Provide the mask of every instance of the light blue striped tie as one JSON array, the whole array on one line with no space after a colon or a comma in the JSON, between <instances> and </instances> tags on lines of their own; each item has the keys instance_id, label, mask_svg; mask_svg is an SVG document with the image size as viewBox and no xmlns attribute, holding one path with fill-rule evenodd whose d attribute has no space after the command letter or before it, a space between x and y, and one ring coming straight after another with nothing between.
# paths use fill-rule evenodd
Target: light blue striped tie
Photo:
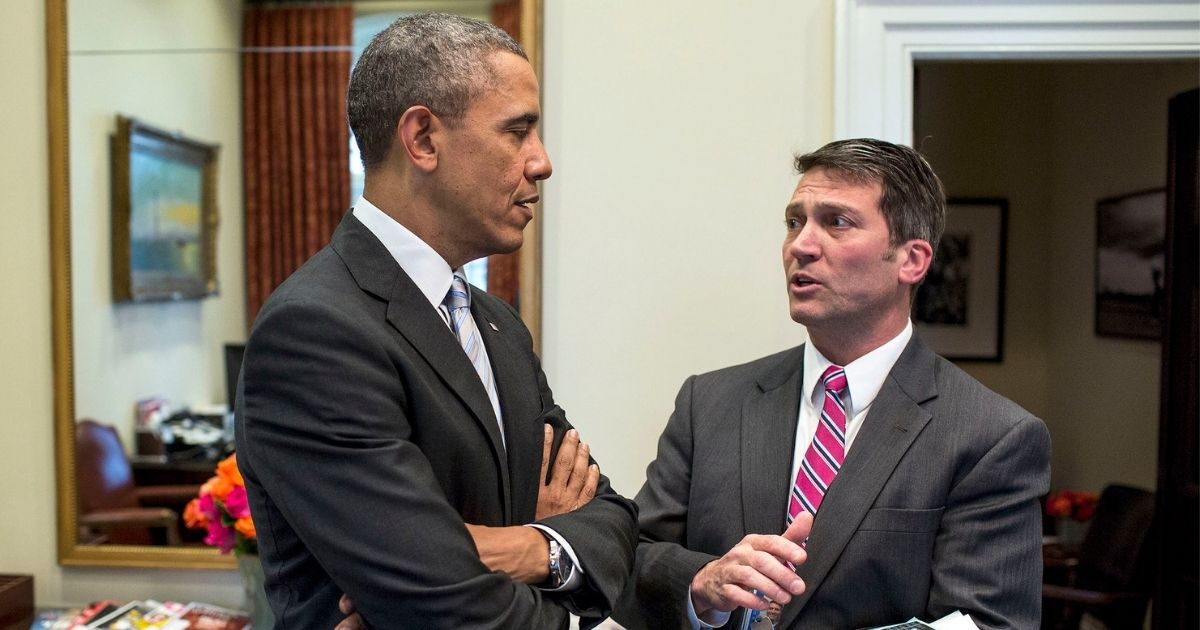
<instances>
[{"instance_id":1,"label":"light blue striped tie","mask_svg":"<svg viewBox=\"0 0 1200 630\"><path fill-rule=\"evenodd\" d=\"M498 399L490 364L482 343L482 339L470 312L470 295L465 278L457 273L453 276L452 285L443 303L449 314L450 325L481 380L484 386L498 421L501 419ZM503 427L501 423L501 434L503 437Z\"/></svg>"}]
</instances>

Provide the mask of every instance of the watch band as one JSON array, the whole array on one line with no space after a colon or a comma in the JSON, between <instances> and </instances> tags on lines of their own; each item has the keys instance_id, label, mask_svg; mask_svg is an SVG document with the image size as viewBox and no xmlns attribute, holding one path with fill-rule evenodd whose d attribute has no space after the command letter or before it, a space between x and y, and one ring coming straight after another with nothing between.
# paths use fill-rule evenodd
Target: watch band
<instances>
[{"instance_id":1,"label":"watch band","mask_svg":"<svg viewBox=\"0 0 1200 630\"><path fill-rule=\"evenodd\" d=\"M549 550L549 573L547 581L549 588L558 588L565 582L566 576L562 570L562 548L558 541L553 538L548 536Z\"/></svg>"}]
</instances>

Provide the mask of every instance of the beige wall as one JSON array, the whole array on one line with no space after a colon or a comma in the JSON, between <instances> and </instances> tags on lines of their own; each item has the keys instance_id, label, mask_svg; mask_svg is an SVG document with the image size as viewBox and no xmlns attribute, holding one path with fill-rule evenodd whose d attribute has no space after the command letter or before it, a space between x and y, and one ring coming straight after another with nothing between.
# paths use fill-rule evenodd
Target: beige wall
<instances>
[{"instance_id":1,"label":"beige wall","mask_svg":"<svg viewBox=\"0 0 1200 630\"><path fill-rule=\"evenodd\" d=\"M620 492L636 494L672 407L675 393L687 375L745 361L800 343L804 333L788 318L781 259L783 209L796 183L790 161L793 151L813 149L832 138L833 2L825 0L762 3L750 12L737 3L713 2L702 11L686 1L549 2L546 8L545 76L546 140L556 171L545 186L544 360L555 394Z\"/></svg>"},{"instance_id":2,"label":"beige wall","mask_svg":"<svg viewBox=\"0 0 1200 630\"><path fill-rule=\"evenodd\" d=\"M1004 362L999 364L966 364L962 366L982 381L1046 419L1054 442L1052 469L1054 486L1098 490L1113 481L1155 488L1160 356L1158 346L1152 342L1098 337L1094 333L1094 282L1095 202L1101 198L1165 185L1166 99L1197 84L1198 68L1196 62L1144 63L982 63L932 64L921 67L917 92L921 104L915 113L916 137L953 196L1004 196L1010 203Z\"/></svg>"},{"instance_id":3,"label":"beige wall","mask_svg":"<svg viewBox=\"0 0 1200 630\"><path fill-rule=\"evenodd\" d=\"M802 334L787 318L779 258L781 210L791 191L790 153L826 142L832 130L833 0L765 3L752 14L725 2L698 12L692 2L560 2L546 1L546 135L557 172L546 188L545 356L555 390L622 491L636 492L678 385L687 374L754 357L800 341ZM9 222L0 239L5 285L0 395L8 402L7 421L0 423L0 496L8 508L0 522L0 572L34 573L39 604L76 603L101 597L199 599L235 605L240 599L238 578L233 573L59 568L55 559L46 158L43 14L40 1L8 6L0 28L0 72L5 90L0 121L0 200Z\"/></svg>"}]
</instances>

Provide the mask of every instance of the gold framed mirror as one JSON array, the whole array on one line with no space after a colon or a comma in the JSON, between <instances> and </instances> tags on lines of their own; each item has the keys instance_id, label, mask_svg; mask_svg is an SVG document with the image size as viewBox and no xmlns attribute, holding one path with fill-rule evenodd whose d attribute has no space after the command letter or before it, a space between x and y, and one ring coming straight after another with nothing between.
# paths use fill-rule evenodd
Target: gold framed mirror
<instances>
[{"instance_id":1,"label":"gold framed mirror","mask_svg":"<svg viewBox=\"0 0 1200 630\"><path fill-rule=\"evenodd\" d=\"M93 350L81 362L76 349L97 345L76 343L98 327L89 325L99 302L89 273L98 268L104 274L110 263L102 248L86 247L87 239L96 240L101 223L72 224L84 215L71 204L86 205L91 215L108 212L107 204L97 203L95 194L88 195L88 204L81 204L82 191L93 192L108 174L109 164L96 158L96 147L107 147L107 139L94 131L116 120L117 111L98 123L94 115L82 126L77 118L79 99L106 82L104 73L95 72L93 59L113 54L71 39L79 35L69 27L70 7L88 15L75 17L82 22L124 3L114 0L109 8L92 0L77 5L75 0L45 0L47 59L49 156L54 388L54 423L57 487L57 532L59 564L79 566L234 569L235 560L204 544L96 544L81 537L76 443L77 423L82 414L95 415L92 405L78 406L77 386L82 376L88 389L115 387L105 379L116 378ZM540 275L541 229L537 219L527 228L525 245L520 249L518 290L520 309L537 345L540 338ZM540 57L542 0L510 0L518 19L519 41L523 44L540 79ZM414 11L460 4L474 7L491 5L485 0L360 0L352 4L366 6L371 13L383 10ZM103 418L107 422L126 422L132 426L134 400L130 398L125 416ZM240 12L244 2L238 0L213 4L230 13ZM232 212L221 215L224 222L240 215L241 204L225 202ZM223 155L240 154L240 144L225 143ZM217 354L221 342L239 341L227 338L204 341ZM214 370L220 360L212 357L200 369ZM85 133L72 144L72 129L85 129ZM227 180L242 178L236 169L224 174ZM129 30L144 28L145 22L132 21ZM72 73L71 60L79 62L82 69ZM242 103L235 103L232 111L240 111ZM186 318L191 310L176 311ZM138 54L152 53L152 45ZM158 34L163 42L171 34ZM127 311L122 317L137 318ZM241 54L235 42L233 53ZM81 300L73 291L83 291ZM187 22L169 15L176 22Z\"/></svg>"}]
</instances>

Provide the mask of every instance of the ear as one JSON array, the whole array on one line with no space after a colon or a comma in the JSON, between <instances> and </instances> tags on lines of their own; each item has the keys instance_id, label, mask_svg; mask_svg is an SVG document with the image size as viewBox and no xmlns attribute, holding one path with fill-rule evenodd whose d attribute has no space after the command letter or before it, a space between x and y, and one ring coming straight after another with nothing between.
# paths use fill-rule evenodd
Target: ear
<instances>
[{"instance_id":1,"label":"ear","mask_svg":"<svg viewBox=\"0 0 1200 630\"><path fill-rule=\"evenodd\" d=\"M418 105L409 108L401 116L397 124L396 131L395 145L404 151L403 156L417 169L426 172L431 172L436 168L438 158L436 134L442 127L442 122L428 107Z\"/></svg>"},{"instance_id":2,"label":"ear","mask_svg":"<svg viewBox=\"0 0 1200 630\"><path fill-rule=\"evenodd\" d=\"M923 279L928 271L934 254L931 246L926 240L914 239L905 243L898 248L897 253L899 261L898 278L901 284L912 286L919 284Z\"/></svg>"}]
</instances>

